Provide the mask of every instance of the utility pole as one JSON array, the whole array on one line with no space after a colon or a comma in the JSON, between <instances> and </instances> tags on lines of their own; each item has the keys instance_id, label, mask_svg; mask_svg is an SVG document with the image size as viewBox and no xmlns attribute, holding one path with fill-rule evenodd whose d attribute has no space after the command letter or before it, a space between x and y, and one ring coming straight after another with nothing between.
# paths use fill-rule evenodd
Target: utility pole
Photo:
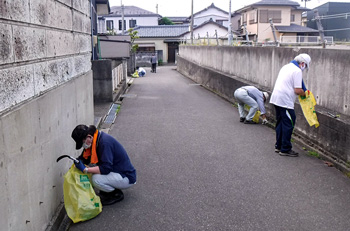
<instances>
[{"instance_id":1,"label":"utility pole","mask_svg":"<svg viewBox=\"0 0 350 231\"><path fill-rule=\"evenodd\" d=\"M193 45L193 22L194 24L193 20L194 22L193 13L193 0L191 0L191 23L190 27L191 33L191 45Z\"/></svg>"},{"instance_id":2,"label":"utility pole","mask_svg":"<svg viewBox=\"0 0 350 231\"><path fill-rule=\"evenodd\" d=\"M228 21L229 19L228 32L228 45L231 46L232 44L232 35L231 20L231 0L229 2L229 16Z\"/></svg>"},{"instance_id":3,"label":"utility pole","mask_svg":"<svg viewBox=\"0 0 350 231\"><path fill-rule=\"evenodd\" d=\"M156 14L158 14L158 4L156 4Z\"/></svg>"},{"instance_id":4,"label":"utility pole","mask_svg":"<svg viewBox=\"0 0 350 231\"><path fill-rule=\"evenodd\" d=\"M312 0L300 0L303 2L304 1L305 3L305 7L306 9L306 5L307 1L311 1Z\"/></svg>"},{"instance_id":5,"label":"utility pole","mask_svg":"<svg viewBox=\"0 0 350 231\"><path fill-rule=\"evenodd\" d=\"M247 32L246 24L243 24L244 29L246 34L246 38L247 44L248 46L250 42L249 41L248 30Z\"/></svg>"},{"instance_id":6,"label":"utility pole","mask_svg":"<svg viewBox=\"0 0 350 231\"><path fill-rule=\"evenodd\" d=\"M216 38L217 46L219 45L218 38L217 30L215 30L215 34Z\"/></svg>"},{"instance_id":7,"label":"utility pole","mask_svg":"<svg viewBox=\"0 0 350 231\"><path fill-rule=\"evenodd\" d=\"M322 44L322 47L325 48L326 48L326 45L324 37L324 33L320 18L318 10L316 10L314 11L315 15L315 18L316 22L319 32Z\"/></svg>"},{"instance_id":8,"label":"utility pole","mask_svg":"<svg viewBox=\"0 0 350 231\"><path fill-rule=\"evenodd\" d=\"M124 25L125 27L124 22L124 5L123 4L121 5L122 11L122 35L124 35Z\"/></svg>"},{"instance_id":9,"label":"utility pole","mask_svg":"<svg viewBox=\"0 0 350 231\"><path fill-rule=\"evenodd\" d=\"M275 45L277 46L278 43L277 40L275 29L274 27L272 18L269 19L269 20L271 28L273 33Z\"/></svg>"},{"instance_id":10,"label":"utility pole","mask_svg":"<svg viewBox=\"0 0 350 231\"><path fill-rule=\"evenodd\" d=\"M209 33L207 31L207 37L208 47L209 45Z\"/></svg>"}]
</instances>

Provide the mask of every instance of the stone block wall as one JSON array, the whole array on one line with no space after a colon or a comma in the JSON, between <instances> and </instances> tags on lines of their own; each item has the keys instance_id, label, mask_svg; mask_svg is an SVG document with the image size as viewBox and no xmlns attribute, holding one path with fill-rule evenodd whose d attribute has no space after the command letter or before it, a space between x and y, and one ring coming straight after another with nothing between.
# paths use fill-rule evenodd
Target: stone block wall
<instances>
[{"instance_id":1,"label":"stone block wall","mask_svg":"<svg viewBox=\"0 0 350 231\"><path fill-rule=\"evenodd\" d=\"M79 153L75 151L74 141L70 137L72 131L76 125L81 123L92 124L94 120L93 109L93 86L91 66L91 39L90 0L0 0L0 169L1 179L0 218L1 230L47 230L52 225L51 221L62 201L63 195L63 176L73 162L66 160L56 163L56 159L61 155L66 154L77 156Z\"/></svg>"}]
</instances>

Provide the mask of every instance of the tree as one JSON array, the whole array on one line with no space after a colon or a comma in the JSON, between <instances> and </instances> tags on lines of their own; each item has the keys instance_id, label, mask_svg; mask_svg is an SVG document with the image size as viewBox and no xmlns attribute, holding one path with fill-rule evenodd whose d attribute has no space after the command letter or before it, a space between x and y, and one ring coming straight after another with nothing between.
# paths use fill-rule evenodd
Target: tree
<instances>
[{"instance_id":1,"label":"tree","mask_svg":"<svg viewBox=\"0 0 350 231\"><path fill-rule=\"evenodd\" d=\"M174 25L174 24L169 18L165 17L161 18L159 21L159 25Z\"/></svg>"},{"instance_id":2,"label":"tree","mask_svg":"<svg viewBox=\"0 0 350 231\"><path fill-rule=\"evenodd\" d=\"M132 47L131 50L132 52L136 52L138 48L138 44L134 44L135 39L139 38L138 34L137 36L138 31L134 30L132 29L134 28L130 28L128 31L129 35L131 38L131 43Z\"/></svg>"}]
</instances>

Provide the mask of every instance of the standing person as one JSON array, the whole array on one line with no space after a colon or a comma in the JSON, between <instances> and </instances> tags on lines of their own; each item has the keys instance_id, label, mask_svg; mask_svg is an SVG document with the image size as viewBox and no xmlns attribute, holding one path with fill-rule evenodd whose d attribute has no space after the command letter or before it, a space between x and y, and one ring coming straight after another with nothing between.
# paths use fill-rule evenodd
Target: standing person
<instances>
[{"instance_id":1,"label":"standing person","mask_svg":"<svg viewBox=\"0 0 350 231\"><path fill-rule=\"evenodd\" d=\"M122 189L126 189L132 186L136 183L136 171L131 163L126 151L120 143L114 138L108 134L98 131L95 126L77 125L73 131L71 137L76 141L76 149L84 148L83 152L79 158L79 162L74 165L83 172L92 174L92 185L96 188L100 190L100 194L102 205L110 205L123 200L124 196Z\"/></svg>"},{"instance_id":2,"label":"standing person","mask_svg":"<svg viewBox=\"0 0 350 231\"><path fill-rule=\"evenodd\" d=\"M156 55L154 54L156 53L153 53L151 59L152 68L151 72L156 73L157 59Z\"/></svg>"},{"instance_id":3,"label":"standing person","mask_svg":"<svg viewBox=\"0 0 350 231\"><path fill-rule=\"evenodd\" d=\"M240 88L239 88L234 92L234 96L238 102L238 106L240 117L240 122L244 122L246 124L257 124L252 120L257 110L260 109L262 118L263 118L263 124L267 123L266 115L265 117L266 112L264 104L268 99L269 95L267 92L263 92L257 89L256 87L252 86L244 86ZM246 114L244 108L245 103L246 104L251 107L250 108L249 112L246 117Z\"/></svg>"},{"instance_id":4,"label":"standing person","mask_svg":"<svg viewBox=\"0 0 350 231\"><path fill-rule=\"evenodd\" d=\"M274 105L276 113L276 135L275 152L279 153L280 155L285 156L297 157L298 153L292 150L292 146L291 139L292 133L295 126L296 118L294 110L294 104L296 99L298 95L305 96L306 89L302 77L302 71L309 68L311 61L311 57L307 54L300 54L294 58L294 60L282 67L277 78L271 97L270 103Z\"/></svg>"}]
</instances>

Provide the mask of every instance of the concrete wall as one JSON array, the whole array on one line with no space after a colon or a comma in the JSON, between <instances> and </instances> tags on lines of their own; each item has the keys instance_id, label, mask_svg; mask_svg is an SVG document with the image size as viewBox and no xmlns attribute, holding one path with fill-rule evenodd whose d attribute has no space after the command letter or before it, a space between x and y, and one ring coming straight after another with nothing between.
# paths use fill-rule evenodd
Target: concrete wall
<instances>
[{"instance_id":1,"label":"concrete wall","mask_svg":"<svg viewBox=\"0 0 350 231\"><path fill-rule=\"evenodd\" d=\"M96 60L92 62L93 76L93 80L94 102L112 102L115 97L115 93L121 88L125 85L126 73L126 60L113 60L108 59L104 60Z\"/></svg>"},{"instance_id":2,"label":"concrete wall","mask_svg":"<svg viewBox=\"0 0 350 231\"><path fill-rule=\"evenodd\" d=\"M350 161L350 112L349 108L350 98L350 92L348 91L350 83L350 60L345 57L350 57L350 51L331 50L321 49L307 49L295 50L291 48L231 47L181 46L178 59L178 71L206 87L214 91L230 101L234 102L233 92L240 86L250 84L254 85L263 90L272 91L280 69L284 65L289 62L299 53L309 53L312 59L310 70L304 73L304 78L307 88L313 92L316 98L317 103L316 110L320 124L319 128L310 127L303 116L300 106L296 105L297 120L295 132L306 141L317 145L317 147L335 158L345 162ZM274 110L271 104L267 104L268 111L267 115L271 121L274 119ZM328 113L339 115L339 118L332 118Z\"/></svg>"},{"instance_id":3,"label":"concrete wall","mask_svg":"<svg viewBox=\"0 0 350 231\"><path fill-rule=\"evenodd\" d=\"M1 179L0 218L1 230L44 230L51 225L50 221L61 204L63 196L63 175L72 163L66 160L56 163L57 157L63 154L77 155L74 147L74 143L70 136L72 129L79 123L93 124L94 119L93 112L92 75L91 67L90 2L85 0L0 0L0 153L0 169Z\"/></svg>"}]
</instances>

